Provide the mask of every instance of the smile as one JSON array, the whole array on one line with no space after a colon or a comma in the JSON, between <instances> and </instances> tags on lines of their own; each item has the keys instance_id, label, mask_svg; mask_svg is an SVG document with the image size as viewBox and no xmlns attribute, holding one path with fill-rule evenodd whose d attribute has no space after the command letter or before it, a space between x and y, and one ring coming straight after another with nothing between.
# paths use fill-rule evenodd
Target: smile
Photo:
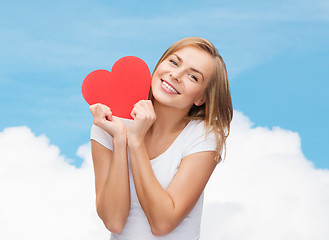
<instances>
[{"instance_id":1,"label":"smile","mask_svg":"<svg viewBox=\"0 0 329 240\"><path fill-rule=\"evenodd\" d=\"M171 92L171 93L180 94L175 88L163 80L162 81L162 87L166 89L164 90L167 90Z\"/></svg>"}]
</instances>

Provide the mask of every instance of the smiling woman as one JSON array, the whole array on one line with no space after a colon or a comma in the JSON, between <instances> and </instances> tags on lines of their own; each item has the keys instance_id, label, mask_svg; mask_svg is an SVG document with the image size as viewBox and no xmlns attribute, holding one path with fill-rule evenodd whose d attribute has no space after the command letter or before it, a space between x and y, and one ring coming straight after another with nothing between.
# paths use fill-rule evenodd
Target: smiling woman
<instances>
[{"instance_id":1,"label":"smiling woman","mask_svg":"<svg viewBox=\"0 0 329 240\"><path fill-rule=\"evenodd\" d=\"M112 232L111 239L160 239L167 239L194 240L199 239L204 188L217 164L222 158L222 151L230 130L230 124L233 112L229 86L225 65L216 48L207 40L195 37L189 37L181 40L172 45L160 59L153 73L149 100L143 100L136 103L131 113L133 120L130 124L112 115L111 109L101 104L92 105L90 109L94 117L94 123L91 134L92 152L95 174L97 212L107 228Z\"/></svg>"},{"instance_id":2,"label":"smiling woman","mask_svg":"<svg viewBox=\"0 0 329 240\"><path fill-rule=\"evenodd\" d=\"M212 56L203 50L192 46L188 46L178 50L164 61L159 64L153 75L154 80L152 82L153 95L155 99L161 99L168 105L175 105L175 107L179 108L187 114L193 105L200 106L205 102L205 90L210 80L214 70L214 60ZM176 97L167 94L167 93L176 95ZM161 88L157 85L161 84Z\"/></svg>"}]
</instances>

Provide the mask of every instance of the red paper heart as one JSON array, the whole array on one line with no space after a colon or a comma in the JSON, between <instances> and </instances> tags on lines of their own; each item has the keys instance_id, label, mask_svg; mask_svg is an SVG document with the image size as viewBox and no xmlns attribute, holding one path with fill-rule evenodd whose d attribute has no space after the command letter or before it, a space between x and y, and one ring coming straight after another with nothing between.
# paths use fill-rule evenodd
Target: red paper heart
<instances>
[{"instance_id":1,"label":"red paper heart","mask_svg":"<svg viewBox=\"0 0 329 240\"><path fill-rule=\"evenodd\" d=\"M112 72L105 70L97 70L92 72L87 75L82 84L82 95L89 105L100 103L104 104L111 108L112 114L118 117L132 119L130 114L134 104L143 99L147 99L151 83L151 76L150 71L146 63L140 58L132 56L128 56L120 59L113 65Z\"/></svg>"}]
</instances>

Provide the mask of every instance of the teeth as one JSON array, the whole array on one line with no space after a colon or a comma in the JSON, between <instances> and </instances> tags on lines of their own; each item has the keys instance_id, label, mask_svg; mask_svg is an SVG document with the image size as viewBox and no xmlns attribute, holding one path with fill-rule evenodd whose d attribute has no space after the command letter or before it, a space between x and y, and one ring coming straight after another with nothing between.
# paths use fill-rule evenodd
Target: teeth
<instances>
[{"instance_id":1,"label":"teeth","mask_svg":"<svg viewBox=\"0 0 329 240\"><path fill-rule=\"evenodd\" d=\"M167 83L164 81L162 82L165 87L169 90L175 93L178 93L176 90Z\"/></svg>"}]
</instances>

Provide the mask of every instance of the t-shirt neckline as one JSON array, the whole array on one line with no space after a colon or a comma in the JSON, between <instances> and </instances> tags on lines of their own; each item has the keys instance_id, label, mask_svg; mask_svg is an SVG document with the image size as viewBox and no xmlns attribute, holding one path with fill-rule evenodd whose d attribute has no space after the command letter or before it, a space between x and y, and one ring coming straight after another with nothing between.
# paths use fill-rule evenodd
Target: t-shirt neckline
<instances>
[{"instance_id":1,"label":"t-shirt neckline","mask_svg":"<svg viewBox=\"0 0 329 240\"><path fill-rule=\"evenodd\" d=\"M180 133L175 139L169 147L162 153L156 157L152 159L150 159L150 162L153 163L160 159L162 159L160 158L166 154L166 153L170 151L170 150L175 144L178 140L183 134L186 130L190 124L193 120L190 120L188 123Z\"/></svg>"}]
</instances>

